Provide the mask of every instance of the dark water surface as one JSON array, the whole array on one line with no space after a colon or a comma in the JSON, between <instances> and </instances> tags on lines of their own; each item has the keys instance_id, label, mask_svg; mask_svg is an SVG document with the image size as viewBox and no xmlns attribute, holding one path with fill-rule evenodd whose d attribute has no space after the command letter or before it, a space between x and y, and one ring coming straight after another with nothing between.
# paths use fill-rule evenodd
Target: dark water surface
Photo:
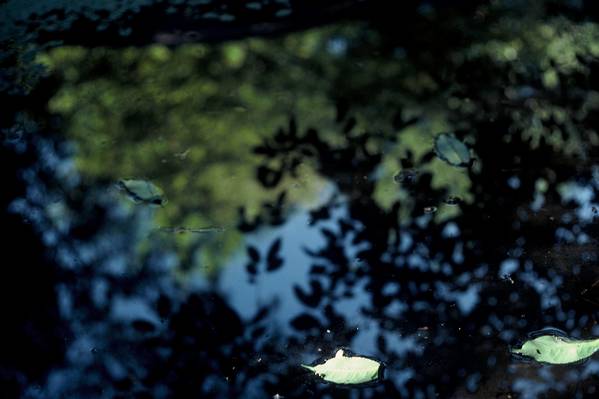
<instances>
[{"instance_id":1,"label":"dark water surface","mask_svg":"<svg viewBox=\"0 0 599 399\"><path fill-rule=\"evenodd\" d=\"M11 0L0 3L2 52L0 86L3 108L0 123L2 266L0 285L3 337L0 341L0 398L595 398L599 396L599 354L569 365L547 365L509 354L535 331L554 327L574 339L599 338L599 133L599 24L593 2L561 1L426 2L410 1L393 6L374 1L140 1L89 6L45 0L33 5ZM326 384L299 365L333 357L339 348L385 363L385 379L356 387Z\"/></svg>"}]
</instances>

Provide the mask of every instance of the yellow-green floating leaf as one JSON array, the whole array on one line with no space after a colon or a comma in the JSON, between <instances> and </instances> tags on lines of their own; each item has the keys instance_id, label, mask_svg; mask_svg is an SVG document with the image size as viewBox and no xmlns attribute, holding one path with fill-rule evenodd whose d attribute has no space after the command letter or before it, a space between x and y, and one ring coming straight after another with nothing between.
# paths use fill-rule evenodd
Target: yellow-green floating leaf
<instances>
[{"instance_id":1,"label":"yellow-green floating leaf","mask_svg":"<svg viewBox=\"0 0 599 399\"><path fill-rule=\"evenodd\" d=\"M569 364L584 361L590 357L599 350L599 339L583 340L577 340L569 338L554 330L544 330L530 335L535 337L524 342L520 348L512 348L511 353L533 359L538 362L550 364Z\"/></svg>"},{"instance_id":2,"label":"yellow-green floating leaf","mask_svg":"<svg viewBox=\"0 0 599 399\"><path fill-rule=\"evenodd\" d=\"M356 385L372 383L380 380L383 376L384 365L380 362L361 356L346 356L343 350L339 349L336 353L335 357L327 360L323 363L312 366L302 364L301 366L311 371L323 380L332 383L346 385Z\"/></svg>"}]
</instances>

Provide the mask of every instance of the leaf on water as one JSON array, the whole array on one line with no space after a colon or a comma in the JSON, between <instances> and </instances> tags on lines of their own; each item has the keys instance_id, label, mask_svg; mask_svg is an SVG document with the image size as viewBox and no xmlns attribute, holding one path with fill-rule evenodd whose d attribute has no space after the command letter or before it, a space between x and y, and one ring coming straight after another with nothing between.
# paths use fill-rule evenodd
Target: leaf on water
<instances>
[{"instance_id":1,"label":"leaf on water","mask_svg":"<svg viewBox=\"0 0 599 399\"><path fill-rule=\"evenodd\" d=\"M118 181L117 186L129 199L136 203L141 203L151 205L162 206L166 204L167 200L161 189L149 181L140 179L122 179Z\"/></svg>"},{"instance_id":2,"label":"leaf on water","mask_svg":"<svg viewBox=\"0 0 599 399\"><path fill-rule=\"evenodd\" d=\"M311 366L302 364L301 366L311 371L318 377L327 382L343 385L356 385L367 384L377 382L383 378L384 368L383 363L377 361L363 356L347 356L343 349L339 349L333 358L327 360L323 363Z\"/></svg>"},{"instance_id":3,"label":"leaf on water","mask_svg":"<svg viewBox=\"0 0 599 399\"><path fill-rule=\"evenodd\" d=\"M434 146L434 150L437 156L438 157L450 165L458 167L468 167L471 163L471 159L470 152L467 146L454 135L450 133L442 133L435 137Z\"/></svg>"},{"instance_id":4,"label":"leaf on water","mask_svg":"<svg viewBox=\"0 0 599 399\"><path fill-rule=\"evenodd\" d=\"M462 201L462 199L460 197L456 196L449 196L445 198L443 202L448 205L459 205Z\"/></svg>"},{"instance_id":5,"label":"leaf on water","mask_svg":"<svg viewBox=\"0 0 599 399\"><path fill-rule=\"evenodd\" d=\"M583 340L579 340L568 338L562 331L551 329L547 329L529 334L531 338L523 343L520 348L512 348L511 353L522 357L529 358L541 363L554 364L568 364L581 362L587 359L599 350L599 339Z\"/></svg>"},{"instance_id":6,"label":"leaf on water","mask_svg":"<svg viewBox=\"0 0 599 399\"><path fill-rule=\"evenodd\" d=\"M178 226L176 227L158 227L158 231L166 233L172 233L179 234L190 233L199 234L217 232L221 232L225 231L225 227L214 227L194 228L182 226Z\"/></svg>"}]
</instances>

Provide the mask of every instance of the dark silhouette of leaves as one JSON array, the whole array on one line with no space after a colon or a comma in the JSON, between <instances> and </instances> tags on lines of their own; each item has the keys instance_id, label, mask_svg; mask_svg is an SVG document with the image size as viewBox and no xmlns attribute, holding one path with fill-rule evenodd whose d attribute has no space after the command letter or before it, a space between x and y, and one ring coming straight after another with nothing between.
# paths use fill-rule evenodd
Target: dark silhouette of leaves
<instances>
[{"instance_id":1,"label":"dark silhouette of leaves","mask_svg":"<svg viewBox=\"0 0 599 399\"><path fill-rule=\"evenodd\" d=\"M141 319L137 319L137 320L132 321L132 324L133 328L139 332L144 333L149 333L155 331L156 327L153 323L146 320Z\"/></svg>"},{"instance_id":2,"label":"dark silhouette of leaves","mask_svg":"<svg viewBox=\"0 0 599 399\"><path fill-rule=\"evenodd\" d=\"M290 322L293 328L299 331L303 331L315 329L321 329L321 323L315 317L305 313L296 317Z\"/></svg>"},{"instance_id":3,"label":"dark silhouette of leaves","mask_svg":"<svg viewBox=\"0 0 599 399\"><path fill-rule=\"evenodd\" d=\"M259 262L261 257L260 256L259 252L256 247L250 245L246 247L246 249L247 253L252 263L257 263Z\"/></svg>"},{"instance_id":4,"label":"dark silhouette of leaves","mask_svg":"<svg viewBox=\"0 0 599 399\"><path fill-rule=\"evenodd\" d=\"M355 127L357 123L356 119L354 117L350 117L346 122L343 128L343 132L346 134L350 133Z\"/></svg>"},{"instance_id":5,"label":"dark silhouette of leaves","mask_svg":"<svg viewBox=\"0 0 599 399\"><path fill-rule=\"evenodd\" d=\"M312 307L317 307L321 301L323 294L323 289L321 284L316 280L310 280L310 288L308 292L304 291L300 286L296 285L293 287L295 294L299 300L307 306Z\"/></svg>"},{"instance_id":6,"label":"dark silhouette of leaves","mask_svg":"<svg viewBox=\"0 0 599 399\"><path fill-rule=\"evenodd\" d=\"M283 175L281 170L277 170L263 165L257 168L257 178L264 187L268 188L272 188L276 186L280 182Z\"/></svg>"},{"instance_id":7,"label":"dark silhouette of leaves","mask_svg":"<svg viewBox=\"0 0 599 399\"><path fill-rule=\"evenodd\" d=\"M282 267L283 263L283 258L279 254L281 247L282 242L281 238L277 238L272 244L268 251L267 258L267 266L266 270L270 272L275 271Z\"/></svg>"}]
</instances>

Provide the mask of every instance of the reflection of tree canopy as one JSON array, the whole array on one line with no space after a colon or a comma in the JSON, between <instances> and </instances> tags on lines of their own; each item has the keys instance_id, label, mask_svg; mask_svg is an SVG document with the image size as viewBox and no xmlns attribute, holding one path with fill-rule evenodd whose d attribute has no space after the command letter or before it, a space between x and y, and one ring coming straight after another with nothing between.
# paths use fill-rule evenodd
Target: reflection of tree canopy
<instances>
[{"instance_id":1,"label":"reflection of tree canopy","mask_svg":"<svg viewBox=\"0 0 599 399\"><path fill-rule=\"evenodd\" d=\"M65 177L39 178L48 186L63 185L67 227L54 226L63 240L46 246L73 255L78 266L54 266L61 300L79 305L57 316L52 304L41 310L67 325L72 339L63 365L53 373L69 380L53 390L67 396L104 395L174 397L262 397L264 393L298 397L461 397L476 391L477 397L535 396L533 388L549 397L594 395L598 379L592 370L597 361L568 368L543 368L510 361L506 346L549 324L581 337L597 335L597 247L592 201L598 191L596 114L597 24L581 20L576 8L559 10L555 1L532 6L496 3L458 10L424 6L399 20L379 14L369 24L335 26L270 40L252 39L221 45L187 45L171 49L158 45L143 48L107 49L58 48L39 57L53 72L33 93L38 102L19 101L24 109L10 134L30 119L41 126L66 126L66 137L76 143L77 170L85 179L68 187ZM236 225L245 233L265 225L280 225L289 214L280 210L306 198L304 180L319 177L335 186L334 195L311 210L310 228L323 237L323 246L304 249L311 261L308 278L294 285L293 294L303 305L301 313L290 317L293 334L277 327L276 304L264 306L256 315L238 315L216 290L185 293L170 279L171 250L152 238L141 256L128 242L142 228L144 215L133 209L119 215L114 199L101 188L107 179L143 175L166 190L170 204L157 212L158 224ZM379 386L360 390L341 390L307 380L298 366L300 356L351 344L362 334L356 327L367 322L374 326L377 355L390 366L390 378ZM476 160L470 169L451 168L432 154L432 139L439 131L452 131L470 147ZM289 260L281 249L287 237L277 237L266 252L266 271L286 273ZM259 285L262 256L249 246L247 269ZM43 157L45 140L25 135L29 157ZM367 298L356 313L346 314L340 302L354 298ZM398 186L393 177L399 170L416 170L414 180ZM12 358L11 365L40 381L39 374ZM58 125L39 104L49 98L49 110L63 117ZM138 268L119 268L123 258L140 264ZM463 198L457 205L443 204L449 194ZM57 207L41 202L42 214ZM43 174L44 168L33 168L30 175ZM33 193L18 193L33 202ZM437 213L423 212L434 205ZM11 321L26 323L13 314Z\"/></svg>"}]
</instances>

